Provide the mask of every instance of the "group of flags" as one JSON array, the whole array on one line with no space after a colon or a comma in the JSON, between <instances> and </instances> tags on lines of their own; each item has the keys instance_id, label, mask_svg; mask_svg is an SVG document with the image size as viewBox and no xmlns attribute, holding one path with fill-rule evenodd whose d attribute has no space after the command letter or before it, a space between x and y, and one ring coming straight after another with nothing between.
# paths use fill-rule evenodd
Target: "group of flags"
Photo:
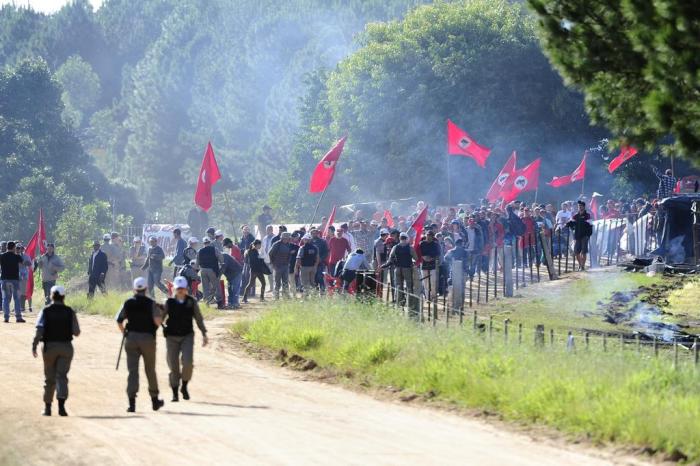
<instances>
[{"instance_id":1,"label":"group of flags","mask_svg":"<svg viewBox=\"0 0 700 466\"><path fill-rule=\"evenodd\" d=\"M519 170L516 166L517 156L515 150L491 185L486 197L491 202L501 199L508 204L524 192L537 190L539 186L539 173L541 157ZM487 160L491 153L491 149L481 145L464 130L448 119L447 124L447 154L472 158L479 167L485 168ZM195 204L205 211L209 210L213 203L212 188L221 177L212 146L209 141L200 170L195 193ZM321 159L310 176L309 193L323 193L333 180L338 162L344 148L347 137L343 136ZM552 178L548 185L554 188L559 188L585 179L587 151L578 166L571 174ZM607 168L611 174L628 160L635 156L638 152L636 148L629 146L623 146L619 155L613 159ZM388 218L391 224L394 219Z\"/></svg>"}]
</instances>

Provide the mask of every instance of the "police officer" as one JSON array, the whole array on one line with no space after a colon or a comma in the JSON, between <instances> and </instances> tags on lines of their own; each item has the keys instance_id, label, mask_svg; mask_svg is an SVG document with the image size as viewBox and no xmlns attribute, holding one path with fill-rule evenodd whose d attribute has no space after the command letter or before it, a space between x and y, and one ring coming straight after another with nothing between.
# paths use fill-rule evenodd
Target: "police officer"
<instances>
[{"instance_id":1,"label":"police officer","mask_svg":"<svg viewBox=\"0 0 700 466\"><path fill-rule=\"evenodd\" d=\"M203 336L203 346L209 344L202 315L196 300L187 293L188 283L184 277L179 276L174 279L175 296L166 301L163 316L167 350L167 361L170 372L169 379L173 394L172 402L179 402L178 391L182 380L182 386L180 390L184 399L189 400L188 384L192 377L193 367L193 358L194 338L193 319Z\"/></svg>"},{"instance_id":2,"label":"police officer","mask_svg":"<svg viewBox=\"0 0 700 466\"><path fill-rule=\"evenodd\" d=\"M126 353L128 373L127 393L129 401L127 412L135 412L135 401L139 386L139 359L143 357L146 375L148 380L148 389L152 402L152 408L155 412L165 404L158 398L159 392L155 368L156 360L156 332L162 321L161 314L155 302L146 296L147 282L143 277L138 277L133 281L134 296L125 301L116 318L119 329L126 336L124 349ZM124 324L125 319L127 323L125 328Z\"/></svg>"},{"instance_id":3,"label":"police officer","mask_svg":"<svg viewBox=\"0 0 700 466\"><path fill-rule=\"evenodd\" d=\"M65 402L68 396L68 374L73 356L72 338L81 334L76 314L72 309L64 304L65 290L62 286L54 285L50 290L50 296L52 303L41 311L38 317L32 348L32 355L37 358L37 348L39 341L43 342L43 357L45 378L44 393L45 408L43 414L45 416L51 416L51 407L55 391L59 407L58 414L63 417L68 415L65 409Z\"/></svg>"}]
</instances>

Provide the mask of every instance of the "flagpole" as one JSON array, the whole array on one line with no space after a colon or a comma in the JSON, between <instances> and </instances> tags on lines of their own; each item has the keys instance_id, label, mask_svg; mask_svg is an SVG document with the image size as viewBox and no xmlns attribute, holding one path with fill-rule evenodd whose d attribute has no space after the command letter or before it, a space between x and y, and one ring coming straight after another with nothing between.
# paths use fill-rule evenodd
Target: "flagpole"
<instances>
[{"instance_id":1,"label":"flagpole","mask_svg":"<svg viewBox=\"0 0 700 466\"><path fill-rule=\"evenodd\" d=\"M324 197L327 189L330 184L329 182L325 189L323 190L321 195L318 200L312 217L311 220L308 225L309 227L312 225L320 205L320 204Z\"/></svg>"},{"instance_id":2,"label":"flagpole","mask_svg":"<svg viewBox=\"0 0 700 466\"><path fill-rule=\"evenodd\" d=\"M447 154L447 177L448 199L448 207L452 207L451 196L451 183L450 168L451 170L450 163L450 157L451 159L449 152Z\"/></svg>"},{"instance_id":3,"label":"flagpole","mask_svg":"<svg viewBox=\"0 0 700 466\"><path fill-rule=\"evenodd\" d=\"M534 201L535 205L537 203L538 191L539 188L537 187L535 191L535 197Z\"/></svg>"},{"instance_id":4,"label":"flagpole","mask_svg":"<svg viewBox=\"0 0 700 466\"><path fill-rule=\"evenodd\" d=\"M226 206L226 210L227 210L230 216L229 221L230 221L233 232L234 238L234 242L238 244L238 240L235 225L233 219L233 215L228 195L228 190L224 190L224 198Z\"/></svg>"},{"instance_id":5,"label":"flagpole","mask_svg":"<svg viewBox=\"0 0 700 466\"><path fill-rule=\"evenodd\" d=\"M585 183L585 175L582 179L581 191L581 195L585 194L584 193Z\"/></svg>"}]
</instances>

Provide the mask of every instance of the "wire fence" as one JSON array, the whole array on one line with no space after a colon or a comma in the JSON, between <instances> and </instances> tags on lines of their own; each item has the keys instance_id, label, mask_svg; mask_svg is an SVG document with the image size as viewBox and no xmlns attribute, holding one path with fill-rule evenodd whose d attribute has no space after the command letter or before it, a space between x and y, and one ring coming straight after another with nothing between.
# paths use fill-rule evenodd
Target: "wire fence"
<instances>
[{"instance_id":1,"label":"wire fence","mask_svg":"<svg viewBox=\"0 0 700 466\"><path fill-rule=\"evenodd\" d=\"M624 243L630 244L629 233L638 235L634 241L647 252L656 245L654 241L629 228L629 223L622 219L613 219L595 224L587 252L579 264L574 253L576 245L572 233L567 229L560 229L549 235L542 232L528 236L517 237L503 246L491 248L488 254L470 258L463 267L462 284L449 281L449 277L460 274L449 273L446 280L437 280L437 288L433 273L439 277L440 273L415 269L398 273L396 266L382 271L359 272L356 281L356 296L361 299L374 299L396 308L407 317L427 325L457 326L472 329L475 334L482 335L491 340L500 339L507 344L532 344L544 348L559 349L573 353L598 351L606 353L618 351L627 354L637 354L641 357L666 358L676 367L685 363L699 365L698 338L692 335L666 335L662 337L639 332L611 332L571 329L564 333L541 324L531 329L507 319L497 323L487 310L481 312L480 307L494 300L508 297L510 288L516 290L570 273L584 267L614 266L625 260L629 253Z\"/></svg>"}]
</instances>

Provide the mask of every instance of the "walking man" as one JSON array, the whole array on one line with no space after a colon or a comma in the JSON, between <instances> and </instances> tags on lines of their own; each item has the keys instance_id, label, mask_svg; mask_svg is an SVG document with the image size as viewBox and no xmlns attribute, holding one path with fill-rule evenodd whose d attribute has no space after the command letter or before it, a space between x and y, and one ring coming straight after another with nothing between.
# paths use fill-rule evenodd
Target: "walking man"
<instances>
[{"instance_id":1,"label":"walking man","mask_svg":"<svg viewBox=\"0 0 700 466\"><path fill-rule=\"evenodd\" d=\"M234 248L238 249L237 247L230 238L225 238L223 242L224 247L229 249L230 252L223 255L224 261L222 273L226 278L228 286L227 288L228 294L228 301L226 309L240 309L239 300L239 296L241 288L243 267L242 260L234 256ZM240 258L240 251L237 252Z\"/></svg>"},{"instance_id":2,"label":"walking man","mask_svg":"<svg viewBox=\"0 0 700 466\"><path fill-rule=\"evenodd\" d=\"M10 312L10 299L14 301L15 318L17 323L24 323L25 321L22 317L21 310L20 293L20 267L30 265L22 256L16 253L16 243L10 240L7 244L7 251L0 256L0 282L2 289L2 304L5 324L9 322Z\"/></svg>"},{"instance_id":3,"label":"walking man","mask_svg":"<svg viewBox=\"0 0 700 466\"><path fill-rule=\"evenodd\" d=\"M129 254L131 274L131 279L132 281L139 277L143 277L146 278L142 268L146 260L146 249L140 237L134 237L132 245L129 250Z\"/></svg>"},{"instance_id":4,"label":"walking man","mask_svg":"<svg viewBox=\"0 0 700 466\"><path fill-rule=\"evenodd\" d=\"M572 219L568 224L569 227L574 229L574 238L575 240L574 253L579 265L579 270L583 271L585 268L586 258L588 251L589 239L592 234L592 226L590 222L591 215L587 212L585 202L581 201L578 201L578 212L573 215Z\"/></svg>"},{"instance_id":5,"label":"walking man","mask_svg":"<svg viewBox=\"0 0 700 466\"><path fill-rule=\"evenodd\" d=\"M89 259L88 270L88 298L91 299L94 297L95 288L99 287L103 295L108 293L105 284L105 279L108 268L108 262L106 254L101 249L99 241L93 241L93 253Z\"/></svg>"},{"instance_id":6,"label":"walking man","mask_svg":"<svg viewBox=\"0 0 700 466\"><path fill-rule=\"evenodd\" d=\"M127 390L129 405L127 412L135 412L135 402L139 387L139 362L142 357L148 382L148 389L152 403L152 408L155 412L165 404L158 398L159 392L155 367L156 363L156 332L162 321L161 315L154 301L146 296L147 284L145 278L139 277L133 281L134 296L126 300L117 315L116 319L119 329L125 337L124 349L126 353L128 373Z\"/></svg>"},{"instance_id":7,"label":"walking man","mask_svg":"<svg viewBox=\"0 0 700 466\"><path fill-rule=\"evenodd\" d=\"M319 263L319 253L318 249L313 242L311 236L308 234L302 237L301 244L296 257L295 269L296 273L300 275L303 297L307 298L314 287L316 282L316 273Z\"/></svg>"},{"instance_id":8,"label":"walking man","mask_svg":"<svg viewBox=\"0 0 700 466\"><path fill-rule=\"evenodd\" d=\"M162 248L157 243L156 237L152 236L149 239L149 247L146 261L142 267L142 269L148 271L148 291L151 298L155 299L155 295L154 288L156 287L162 291L167 296L169 291L161 281L163 266L163 261L165 258L165 254Z\"/></svg>"},{"instance_id":9,"label":"walking man","mask_svg":"<svg viewBox=\"0 0 700 466\"><path fill-rule=\"evenodd\" d=\"M433 230L428 230L425 240L421 241L419 245L422 258L422 265L421 263L423 287L429 300L435 301L437 297L438 285L438 269L441 256L441 249L439 244L435 239L435 234Z\"/></svg>"},{"instance_id":10,"label":"walking man","mask_svg":"<svg viewBox=\"0 0 700 466\"><path fill-rule=\"evenodd\" d=\"M170 370L169 379L173 395L172 402L179 402L178 388L182 394L184 400L189 400L188 384L192 377L193 367L194 334L193 319L202 334L204 347L208 344L207 332L204 323L203 318L196 300L187 293L187 280L183 277L179 276L174 279L175 296L166 301L163 316L167 350L167 362ZM180 381L182 381L182 385L180 389Z\"/></svg>"},{"instance_id":11,"label":"walking man","mask_svg":"<svg viewBox=\"0 0 700 466\"><path fill-rule=\"evenodd\" d=\"M269 259L272 266L274 277L274 300L280 299L279 298L281 288L285 298L289 298L289 267L291 250L289 242L292 235L287 231L281 233L280 241L273 244L269 252Z\"/></svg>"},{"instance_id":12,"label":"walking man","mask_svg":"<svg viewBox=\"0 0 700 466\"><path fill-rule=\"evenodd\" d=\"M171 265L175 264L173 274L173 278L179 275L179 272L182 268L187 263L184 254L184 252L188 246L186 241L182 237L180 229L177 228L173 230L173 240L175 243L175 254L170 264Z\"/></svg>"},{"instance_id":13,"label":"walking man","mask_svg":"<svg viewBox=\"0 0 700 466\"><path fill-rule=\"evenodd\" d=\"M43 415L49 417L55 392L58 403L58 416L66 416L65 403L68 397L68 374L73 357L72 338L80 335L80 329L76 314L72 309L64 304L66 291L63 287L54 285L49 291L52 303L41 311L37 319L36 332L32 347L32 353L35 359L38 355L37 348L39 342L43 341L43 356L45 380L44 391L44 399L45 407Z\"/></svg>"},{"instance_id":14,"label":"walking man","mask_svg":"<svg viewBox=\"0 0 700 466\"><path fill-rule=\"evenodd\" d=\"M395 286L398 292L397 301L399 306L403 306L406 302L406 293L413 295L413 264L417 259L417 255L415 250L409 242L409 238L407 233L404 232L400 234L400 242L393 247L389 255L389 259L387 263L383 265L383 269L392 265L395 267Z\"/></svg>"},{"instance_id":15,"label":"walking man","mask_svg":"<svg viewBox=\"0 0 700 466\"><path fill-rule=\"evenodd\" d=\"M61 258L55 254L55 248L53 243L48 243L46 253L38 258L35 262L34 270L41 269L42 286L45 298L45 305L48 305L51 301L51 288L55 285L59 275L65 268L65 264Z\"/></svg>"},{"instance_id":16,"label":"walking man","mask_svg":"<svg viewBox=\"0 0 700 466\"><path fill-rule=\"evenodd\" d=\"M201 270L202 285L204 297L204 301L208 304L215 302L222 308L223 303L218 280L220 269L216 250L209 237L205 237L203 241L204 246L198 251L197 260L197 264Z\"/></svg>"}]
</instances>

